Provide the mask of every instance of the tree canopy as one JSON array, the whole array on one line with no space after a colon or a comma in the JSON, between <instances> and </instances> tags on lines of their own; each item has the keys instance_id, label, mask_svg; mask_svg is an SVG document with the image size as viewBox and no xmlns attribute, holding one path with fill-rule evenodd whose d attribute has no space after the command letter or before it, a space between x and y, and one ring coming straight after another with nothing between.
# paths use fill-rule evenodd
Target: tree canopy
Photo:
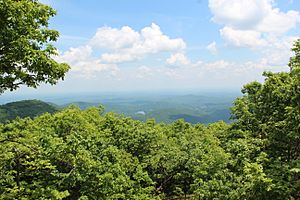
<instances>
[{"instance_id":1,"label":"tree canopy","mask_svg":"<svg viewBox=\"0 0 300 200\"><path fill-rule=\"evenodd\" d=\"M292 49L295 55L290 58L289 66L290 70L287 72L274 73L270 72L264 72L265 79L264 83L253 82L245 85L242 91L244 96L236 100L235 105L232 110L234 115L237 120L233 127L249 132L252 138L262 140L264 152L268 155L268 161L265 165L265 172L272 180L273 188L268 194L270 198L277 199L300 199L300 107L300 38L295 43Z\"/></svg>"},{"instance_id":2,"label":"tree canopy","mask_svg":"<svg viewBox=\"0 0 300 200\"><path fill-rule=\"evenodd\" d=\"M56 41L59 35L58 31L49 29L49 19L55 15L56 11L49 6L41 3L36 0L0 0L0 93L1 93L7 90L15 90L21 85L25 85L31 87L36 87L43 82L53 84L57 83L58 79L63 79L69 67L66 63L58 63L51 57L57 54L57 49L50 43Z\"/></svg>"}]
</instances>

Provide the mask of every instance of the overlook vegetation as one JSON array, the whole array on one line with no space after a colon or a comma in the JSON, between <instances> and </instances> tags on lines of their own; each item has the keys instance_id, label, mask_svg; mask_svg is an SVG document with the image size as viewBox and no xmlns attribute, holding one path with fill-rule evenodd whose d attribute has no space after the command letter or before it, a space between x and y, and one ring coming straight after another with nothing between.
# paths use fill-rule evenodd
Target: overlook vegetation
<instances>
[{"instance_id":1,"label":"overlook vegetation","mask_svg":"<svg viewBox=\"0 0 300 200\"><path fill-rule=\"evenodd\" d=\"M232 109L232 117L234 121L230 124L221 121L207 125L201 124L192 124L181 120L168 124L148 120L144 122L118 115L112 112L104 113L102 106L82 110L74 105L57 112L49 107L46 114L33 118L18 118L7 123L0 123L0 199L115 199L121 200L134 199L138 200L157 199L207 199L234 200L238 199L261 200L269 199L280 200L292 200L300 199L300 39L297 39L292 50L295 54L289 61L289 71L276 73L264 72L265 83L253 82L246 85L242 88L243 96L235 100ZM21 84L36 88L42 82L54 84L65 75L69 68L67 64L57 62L51 57L57 53L51 42L57 40L58 31L48 29L48 19L56 13L51 7L42 4L35 0L0 0L0 92L17 89ZM1 114L13 118L24 114L13 111L18 109L18 104L1 106ZM39 114L41 102L35 101L35 109L30 108L34 116ZM21 102L22 107L28 102Z\"/></svg>"},{"instance_id":2,"label":"overlook vegetation","mask_svg":"<svg viewBox=\"0 0 300 200\"><path fill-rule=\"evenodd\" d=\"M293 49L296 55L290 59L290 71L277 73L265 72L265 83L253 82L245 85L242 91L244 95L236 100L232 109L234 123L230 124L219 122L208 125L198 124L194 125L180 120L170 124L157 123L153 120L142 122L110 113L104 114L102 108L90 108L83 111L74 105L54 114L46 114L34 119L27 118L0 125L0 153L0 194L2 199L192 199L300 199L300 192L300 141L299 137L300 95L299 91L300 79L300 40L298 40Z\"/></svg>"}]
</instances>

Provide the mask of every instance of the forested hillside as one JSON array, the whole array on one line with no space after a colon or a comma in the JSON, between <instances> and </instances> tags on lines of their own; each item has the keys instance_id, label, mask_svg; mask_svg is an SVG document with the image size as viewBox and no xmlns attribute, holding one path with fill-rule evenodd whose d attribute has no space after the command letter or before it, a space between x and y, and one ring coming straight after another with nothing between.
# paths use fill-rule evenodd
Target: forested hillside
<instances>
[{"instance_id":1,"label":"forested hillside","mask_svg":"<svg viewBox=\"0 0 300 200\"><path fill-rule=\"evenodd\" d=\"M37 100L24 100L22 101L15 102L4 104L5 105L0 105L0 122L3 123L7 121L8 120L13 120L18 117L22 118L27 117L35 118L34 117L38 116L47 112L49 113L53 113L57 111L58 109L53 105Z\"/></svg>"},{"instance_id":2,"label":"forested hillside","mask_svg":"<svg viewBox=\"0 0 300 200\"><path fill-rule=\"evenodd\" d=\"M71 107L55 114L46 114L34 119L19 119L7 124L0 124L0 153L0 194L2 199L166 199L266 199L300 199L300 160L299 137L300 95L299 91L300 79L299 57L300 53L300 40L297 40L294 49L296 55L290 59L290 72L273 73L269 72L263 74L266 78L264 83L253 82L243 87L244 96L236 100L232 109L235 122L229 125L223 122L206 125L199 124L193 125L181 120L168 125L150 120L143 122L120 116L113 113L103 114L103 108L90 108L83 111L76 107Z\"/></svg>"}]
</instances>

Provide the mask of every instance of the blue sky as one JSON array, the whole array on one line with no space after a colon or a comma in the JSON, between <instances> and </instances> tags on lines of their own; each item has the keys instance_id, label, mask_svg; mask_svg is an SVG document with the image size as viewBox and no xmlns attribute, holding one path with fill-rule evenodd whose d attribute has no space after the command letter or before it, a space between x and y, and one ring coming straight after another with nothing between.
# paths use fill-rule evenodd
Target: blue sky
<instances>
[{"instance_id":1,"label":"blue sky","mask_svg":"<svg viewBox=\"0 0 300 200\"><path fill-rule=\"evenodd\" d=\"M263 81L261 73L266 70L277 71L288 70L286 65L291 54L290 49L293 42L300 34L300 4L298 0L157 0L101 0L43 0L42 2L49 4L57 10L58 14L50 22L51 28L58 30L62 36L55 44L60 53L55 59L60 62L66 62L71 65L71 69L64 80L54 86L42 85L37 89L30 89L23 87L14 93L6 92L4 95L32 93L64 93L112 91L159 90L175 90L213 88L241 88L243 84L253 80Z\"/></svg>"}]
</instances>

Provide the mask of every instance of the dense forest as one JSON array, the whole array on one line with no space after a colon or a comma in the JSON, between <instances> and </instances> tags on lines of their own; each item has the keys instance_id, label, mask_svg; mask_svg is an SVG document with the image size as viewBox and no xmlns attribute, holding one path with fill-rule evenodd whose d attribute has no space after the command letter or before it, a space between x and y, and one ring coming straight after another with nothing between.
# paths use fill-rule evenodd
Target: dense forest
<instances>
[{"instance_id":1,"label":"dense forest","mask_svg":"<svg viewBox=\"0 0 300 200\"><path fill-rule=\"evenodd\" d=\"M105 114L102 107L83 110L73 106L54 114L46 114L34 119L27 118L0 125L1 154L0 159L0 194L2 199L192 199L300 199L300 125L299 121L300 111L300 65L300 39L294 45L295 56L290 59L290 71L277 73L265 72L265 83L253 82L245 85L242 91L244 95L236 100L232 109L234 123L230 124L219 122L208 125L197 124L195 125L179 120L171 124L156 123L153 119L143 122L109 113Z\"/></svg>"},{"instance_id":2,"label":"dense forest","mask_svg":"<svg viewBox=\"0 0 300 200\"><path fill-rule=\"evenodd\" d=\"M230 200L243 199L263 200L267 199L282 200L300 199L300 39L297 39L292 50L295 55L289 59L289 72L264 72L265 82L252 82L244 86L242 90L243 96L235 100L232 109L232 123L228 124L221 121L209 124L192 124L181 119L169 124L159 123L154 120L139 121L110 112L106 114L102 106L82 110L78 107L71 106L55 113L47 113L34 118L20 118L4 123L0 123L0 199L112 199L124 200L131 199L141 200L154 199L211 199ZM58 31L48 29L48 19L57 13L49 6L40 3L36 0L0 0L0 92L17 90L21 85L36 87L43 82L53 84L62 79L70 67L64 63L57 63L51 56L57 53L51 43L58 38ZM6 109L12 111L17 108L9 105ZM6 115L3 106L0 114ZM14 114L22 117L23 113Z\"/></svg>"}]
</instances>

